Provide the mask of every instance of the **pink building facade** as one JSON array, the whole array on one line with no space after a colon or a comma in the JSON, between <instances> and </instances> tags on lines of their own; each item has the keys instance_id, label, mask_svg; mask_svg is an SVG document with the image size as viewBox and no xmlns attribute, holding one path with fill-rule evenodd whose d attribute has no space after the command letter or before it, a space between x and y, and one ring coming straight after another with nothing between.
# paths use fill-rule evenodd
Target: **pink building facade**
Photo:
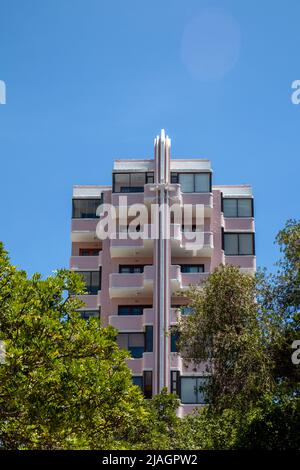
<instances>
[{"instance_id":1,"label":"pink building facade","mask_svg":"<svg viewBox=\"0 0 300 470\"><path fill-rule=\"evenodd\" d=\"M115 160L111 186L75 186L73 190L73 202L71 236L72 246L70 269L81 272L86 284L88 293L81 297L86 306L82 309L82 318L98 317L104 327L109 324L117 329L119 346L129 350L132 358L128 360L134 382L141 387L146 398L156 394L164 387L180 396L180 416L205 403L198 387L205 378L205 368L185 364L176 350L176 334L172 330L181 315L189 315L191 312L182 294L191 284L202 285L209 273L221 264L233 264L250 274L255 273L256 265L254 238L254 222L252 189L249 185L227 186L214 186L210 161L202 159L170 159L170 140L163 131L155 140L153 159L133 160ZM106 215L100 208L103 204L111 205L116 214L116 227L112 236L99 240L99 222L104 220ZM150 215L139 224L134 237L124 237L124 227L119 227L120 218L128 217L125 232L131 232L131 224L136 215L135 204L143 205ZM183 210L189 208L192 221L189 226L169 215L168 208L174 204ZM200 243L194 246L189 242L191 233L196 234L201 232ZM152 209L155 204L159 209L159 213L153 221ZM150 229L154 224L156 228L155 237ZM200 223L196 207L200 208L201 219Z\"/></svg>"}]
</instances>

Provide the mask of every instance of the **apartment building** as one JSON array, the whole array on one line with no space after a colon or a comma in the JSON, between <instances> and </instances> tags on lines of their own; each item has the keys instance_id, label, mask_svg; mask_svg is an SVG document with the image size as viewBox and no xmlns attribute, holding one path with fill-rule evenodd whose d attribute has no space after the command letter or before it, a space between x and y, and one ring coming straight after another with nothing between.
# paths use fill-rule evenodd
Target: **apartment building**
<instances>
[{"instance_id":1,"label":"apartment building","mask_svg":"<svg viewBox=\"0 0 300 470\"><path fill-rule=\"evenodd\" d=\"M85 304L81 312L83 318L98 317L103 326L110 324L118 330L118 346L129 350L131 354L128 364L131 369L134 383L140 386L147 399L165 387L179 395L181 403L178 415L184 415L205 402L199 387L206 376L205 367L184 364L176 349L176 333L171 331L178 321L179 316L192 314L182 294L191 285L201 285L211 271L221 264L234 264L246 272L253 273L256 267L254 236L254 222L252 189L249 185L217 186L213 184L213 175L210 161L203 159L170 159L170 140L162 129L154 144L154 159L118 160L114 162L111 186L73 186L71 235L72 245L70 267L83 275L88 293L81 297ZM104 204L113 208L117 224L107 238L99 237L99 225L106 215L98 208ZM191 223L182 222L168 209L173 205L182 210L189 208ZM146 214L141 222L133 224L136 207L144 207ZM198 244L191 243L191 237L199 233ZM154 217L152 210L155 205L158 211ZM124 214L128 221L120 226L120 220L124 221ZM155 226L155 234L148 228ZM134 232L134 236L127 236Z\"/></svg>"}]
</instances>

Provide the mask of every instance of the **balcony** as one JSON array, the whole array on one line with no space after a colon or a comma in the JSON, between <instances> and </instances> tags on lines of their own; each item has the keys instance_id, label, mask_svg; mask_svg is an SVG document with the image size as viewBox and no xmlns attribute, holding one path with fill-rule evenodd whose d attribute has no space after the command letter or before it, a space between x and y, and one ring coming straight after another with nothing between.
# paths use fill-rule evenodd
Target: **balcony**
<instances>
[{"instance_id":1,"label":"balcony","mask_svg":"<svg viewBox=\"0 0 300 470\"><path fill-rule=\"evenodd\" d=\"M112 258L117 257L127 257L140 255L145 256L151 256L153 252L153 239L151 238L151 234L150 225L147 224L142 227L145 231L145 237L141 232L137 232L133 231L136 239L129 238L132 234L127 234L127 229L123 234L125 238L125 236L129 237L127 238L121 239L122 232L117 234L115 238L111 239L110 248L110 253Z\"/></svg>"},{"instance_id":2,"label":"balcony","mask_svg":"<svg viewBox=\"0 0 300 470\"><path fill-rule=\"evenodd\" d=\"M213 242L213 232L202 232L202 238L201 236L201 232L188 232L182 231L182 228L180 224L171 224L171 237L172 255L182 257L192 257L196 256L205 257L212 257L214 247ZM199 237L199 242L197 244L191 239L191 235L195 236L196 241L197 240L196 236Z\"/></svg>"},{"instance_id":3,"label":"balcony","mask_svg":"<svg viewBox=\"0 0 300 470\"><path fill-rule=\"evenodd\" d=\"M223 217L224 223L224 230L227 231L240 231L255 232L255 227L254 220L255 219L246 217L244 218L229 218Z\"/></svg>"},{"instance_id":4,"label":"balcony","mask_svg":"<svg viewBox=\"0 0 300 470\"><path fill-rule=\"evenodd\" d=\"M195 285L200 286L204 283L208 276L208 273L182 273L180 265L172 265L170 271L170 275L171 293L174 294L181 290L187 290L191 285Z\"/></svg>"},{"instance_id":5,"label":"balcony","mask_svg":"<svg viewBox=\"0 0 300 470\"><path fill-rule=\"evenodd\" d=\"M192 193L182 192L180 184L170 184L171 191L170 192L170 197L171 203L176 203L181 205L188 204L195 206L196 204L204 206L204 217L211 218L213 207L213 197L212 193Z\"/></svg>"},{"instance_id":6,"label":"balcony","mask_svg":"<svg viewBox=\"0 0 300 470\"><path fill-rule=\"evenodd\" d=\"M111 315L109 318L109 324L121 331L139 331L144 330L145 325L153 325L154 321L154 310L145 308L142 315Z\"/></svg>"},{"instance_id":7,"label":"balcony","mask_svg":"<svg viewBox=\"0 0 300 470\"><path fill-rule=\"evenodd\" d=\"M89 242L93 241L98 240L96 233L96 228L100 218L96 218L88 219L83 218L81 219L72 219L71 228L71 242Z\"/></svg>"},{"instance_id":8,"label":"balcony","mask_svg":"<svg viewBox=\"0 0 300 470\"><path fill-rule=\"evenodd\" d=\"M98 256L71 256L70 263L70 269L75 270L91 270L98 269L100 265L101 267L102 265L102 252L100 252Z\"/></svg>"},{"instance_id":9,"label":"balcony","mask_svg":"<svg viewBox=\"0 0 300 470\"><path fill-rule=\"evenodd\" d=\"M232 265L240 267L241 271L245 273L254 274L256 270L256 256L252 255L239 255L241 256L235 255L237 256L225 256L225 264L228 265Z\"/></svg>"},{"instance_id":10,"label":"balcony","mask_svg":"<svg viewBox=\"0 0 300 470\"><path fill-rule=\"evenodd\" d=\"M126 274L114 273L110 274L109 283L109 292L111 298L117 298L119 297L126 298L134 296L143 296L145 297L151 295L153 291L154 277L154 266L145 266L143 273Z\"/></svg>"},{"instance_id":11,"label":"balcony","mask_svg":"<svg viewBox=\"0 0 300 470\"><path fill-rule=\"evenodd\" d=\"M142 358L131 359L127 359L126 361L128 366L131 370L133 374L133 375L138 374L142 374L145 369L152 370L154 369L155 365L154 358L154 354L151 352L144 352Z\"/></svg>"},{"instance_id":12,"label":"balcony","mask_svg":"<svg viewBox=\"0 0 300 470\"><path fill-rule=\"evenodd\" d=\"M94 309L98 309L101 304L101 292L99 291L97 295L81 295L76 297L84 303L84 307L81 308L85 309L83 308Z\"/></svg>"},{"instance_id":13,"label":"balcony","mask_svg":"<svg viewBox=\"0 0 300 470\"><path fill-rule=\"evenodd\" d=\"M121 209L125 210L127 207L127 209L134 204L144 204L144 192L138 192L136 193L112 193L111 200L111 202L114 207L118 216L119 213Z\"/></svg>"}]
</instances>

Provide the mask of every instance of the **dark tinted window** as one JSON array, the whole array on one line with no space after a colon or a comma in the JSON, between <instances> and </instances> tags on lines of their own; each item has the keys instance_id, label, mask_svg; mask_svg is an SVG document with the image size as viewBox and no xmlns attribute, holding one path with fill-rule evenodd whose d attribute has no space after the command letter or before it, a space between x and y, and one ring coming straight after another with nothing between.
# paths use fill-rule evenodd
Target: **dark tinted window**
<instances>
[{"instance_id":1,"label":"dark tinted window","mask_svg":"<svg viewBox=\"0 0 300 470\"><path fill-rule=\"evenodd\" d=\"M73 199L72 202L72 218L96 218L98 217L96 213L98 206L100 206L102 202L103 201L99 198L95 199Z\"/></svg>"},{"instance_id":2,"label":"dark tinted window","mask_svg":"<svg viewBox=\"0 0 300 470\"><path fill-rule=\"evenodd\" d=\"M250 198L223 198L223 209L224 217L253 217L253 200Z\"/></svg>"}]
</instances>

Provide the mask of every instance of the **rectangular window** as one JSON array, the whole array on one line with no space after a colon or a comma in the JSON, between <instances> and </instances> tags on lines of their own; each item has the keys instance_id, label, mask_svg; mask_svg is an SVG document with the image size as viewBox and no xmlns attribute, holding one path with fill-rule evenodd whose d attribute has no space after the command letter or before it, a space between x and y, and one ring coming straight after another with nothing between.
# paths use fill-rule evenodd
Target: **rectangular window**
<instances>
[{"instance_id":1,"label":"rectangular window","mask_svg":"<svg viewBox=\"0 0 300 470\"><path fill-rule=\"evenodd\" d=\"M178 343L179 336L179 332L177 330L173 330L172 332L171 330L170 340L171 338L170 344L170 348L171 352L178 352L177 341Z\"/></svg>"},{"instance_id":2,"label":"rectangular window","mask_svg":"<svg viewBox=\"0 0 300 470\"><path fill-rule=\"evenodd\" d=\"M192 192L203 193L207 193L211 192L211 172L189 173L177 173L171 172L171 183L176 184L180 183L182 192L187 192L194 193Z\"/></svg>"},{"instance_id":3,"label":"rectangular window","mask_svg":"<svg viewBox=\"0 0 300 470\"><path fill-rule=\"evenodd\" d=\"M194 175L195 181L194 183L195 187L195 192L202 192L207 193L211 192L211 182L210 184L211 177L211 173L199 173Z\"/></svg>"},{"instance_id":4,"label":"rectangular window","mask_svg":"<svg viewBox=\"0 0 300 470\"><path fill-rule=\"evenodd\" d=\"M144 395L146 399L148 399L152 398L152 371L144 371L143 378Z\"/></svg>"},{"instance_id":5,"label":"rectangular window","mask_svg":"<svg viewBox=\"0 0 300 470\"><path fill-rule=\"evenodd\" d=\"M116 193L124 192L124 188L129 188L130 186L130 174L126 173L121 173L119 174L113 174L113 192L118 192Z\"/></svg>"},{"instance_id":6,"label":"rectangular window","mask_svg":"<svg viewBox=\"0 0 300 470\"><path fill-rule=\"evenodd\" d=\"M118 193L144 192L144 185L147 183L154 183L154 172L133 172L131 173L113 173L113 192Z\"/></svg>"},{"instance_id":7,"label":"rectangular window","mask_svg":"<svg viewBox=\"0 0 300 470\"><path fill-rule=\"evenodd\" d=\"M195 192L194 181L194 176L191 172L191 174L187 173L183 173L179 174L179 183L181 186L181 191L184 192Z\"/></svg>"},{"instance_id":8,"label":"rectangular window","mask_svg":"<svg viewBox=\"0 0 300 470\"><path fill-rule=\"evenodd\" d=\"M193 314L193 308L189 306L181 305L172 305L172 307L171 308L179 310L182 315L188 315Z\"/></svg>"},{"instance_id":9,"label":"rectangular window","mask_svg":"<svg viewBox=\"0 0 300 470\"><path fill-rule=\"evenodd\" d=\"M96 218L98 217L96 213L98 206L102 205L102 201L101 197L96 199L73 199L72 202L72 218Z\"/></svg>"},{"instance_id":10,"label":"rectangular window","mask_svg":"<svg viewBox=\"0 0 300 470\"><path fill-rule=\"evenodd\" d=\"M132 380L133 384L140 387L143 392L143 376L132 376Z\"/></svg>"},{"instance_id":11,"label":"rectangular window","mask_svg":"<svg viewBox=\"0 0 300 470\"><path fill-rule=\"evenodd\" d=\"M180 380L179 382L180 377L179 375L179 371L171 371L170 376L170 389L171 393L176 393L179 397L180 393L179 386Z\"/></svg>"},{"instance_id":12,"label":"rectangular window","mask_svg":"<svg viewBox=\"0 0 300 470\"><path fill-rule=\"evenodd\" d=\"M98 256L100 251L100 248L80 248L79 251L79 256Z\"/></svg>"},{"instance_id":13,"label":"rectangular window","mask_svg":"<svg viewBox=\"0 0 300 470\"><path fill-rule=\"evenodd\" d=\"M98 310L80 310L81 318L85 320L90 320L88 319L95 318L100 319L100 309Z\"/></svg>"},{"instance_id":14,"label":"rectangular window","mask_svg":"<svg viewBox=\"0 0 300 470\"><path fill-rule=\"evenodd\" d=\"M171 175L171 183L174 184L178 184L178 173L176 173L172 172Z\"/></svg>"},{"instance_id":15,"label":"rectangular window","mask_svg":"<svg viewBox=\"0 0 300 470\"><path fill-rule=\"evenodd\" d=\"M181 377L181 402L187 404L204 404L208 402L205 398L205 394L202 388L205 383L208 379L205 377Z\"/></svg>"},{"instance_id":16,"label":"rectangular window","mask_svg":"<svg viewBox=\"0 0 300 470\"><path fill-rule=\"evenodd\" d=\"M189 315L193 314L193 308L189 306L185 306L181 307L181 314L184 315Z\"/></svg>"},{"instance_id":17,"label":"rectangular window","mask_svg":"<svg viewBox=\"0 0 300 470\"><path fill-rule=\"evenodd\" d=\"M154 181L154 172L150 172L146 173L146 183L148 184L152 183L153 185Z\"/></svg>"},{"instance_id":18,"label":"rectangular window","mask_svg":"<svg viewBox=\"0 0 300 470\"><path fill-rule=\"evenodd\" d=\"M145 352L153 352L153 326L146 326L145 329Z\"/></svg>"},{"instance_id":19,"label":"rectangular window","mask_svg":"<svg viewBox=\"0 0 300 470\"><path fill-rule=\"evenodd\" d=\"M143 273L144 271L144 265L119 265L119 273L124 274L128 274Z\"/></svg>"},{"instance_id":20,"label":"rectangular window","mask_svg":"<svg viewBox=\"0 0 300 470\"><path fill-rule=\"evenodd\" d=\"M194 264L190 265L186 264L181 264L181 272L184 273L203 273L204 271L204 265L202 264L198 265Z\"/></svg>"},{"instance_id":21,"label":"rectangular window","mask_svg":"<svg viewBox=\"0 0 300 470\"><path fill-rule=\"evenodd\" d=\"M85 283L87 291L88 294L93 295L97 295L98 291L101 290L101 267L99 271L78 271L78 273L82 276L83 280Z\"/></svg>"},{"instance_id":22,"label":"rectangular window","mask_svg":"<svg viewBox=\"0 0 300 470\"><path fill-rule=\"evenodd\" d=\"M132 357L135 358L142 358L143 354L145 351L145 334L143 333L119 333L117 336L117 342L120 348L122 349L126 349L130 352Z\"/></svg>"},{"instance_id":23,"label":"rectangular window","mask_svg":"<svg viewBox=\"0 0 300 470\"><path fill-rule=\"evenodd\" d=\"M118 306L118 315L143 315L143 310L146 308L152 308L152 306L148 306L142 305L144 306L136 305L131 305L125 306L122 305Z\"/></svg>"},{"instance_id":24,"label":"rectangular window","mask_svg":"<svg viewBox=\"0 0 300 470\"><path fill-rule=\"evenodd\" d=\"M223 198L223 209L224 217L232 218L253 217L253 198Z\"/></svg>"},{"instance_id":25,"label":"rectangular window","mask_svg":"<svg viewBox=\"0 0 300 470\"><path fill-rule=\"evenodd\" d=\"M254 233L224 233L224 247L225 255L229 256L232 255L255 255L254 240Z\"/></svg>"}]
</instances>

